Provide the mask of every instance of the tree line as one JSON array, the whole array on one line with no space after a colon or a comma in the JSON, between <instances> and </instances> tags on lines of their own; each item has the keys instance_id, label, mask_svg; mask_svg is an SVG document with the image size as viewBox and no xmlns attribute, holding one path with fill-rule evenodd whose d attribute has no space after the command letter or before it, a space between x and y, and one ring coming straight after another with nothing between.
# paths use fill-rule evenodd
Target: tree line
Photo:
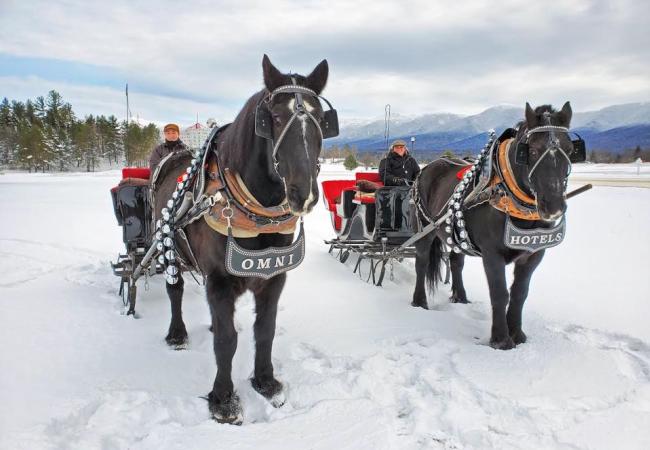
<instances>
[{"instance_id":1,"label":"tree line","mask_svg":"<svg viewBox=\"0 0 650 450\"><path fill-rule=\"evenodd\" d=\"M92 171L107 165L124 166L141 166L147 164L149 153L160 138L160 130L153 124L142 126L135 122L120 121L113 115L87 115L83 119L77 118L70 103L65 102L59 93L53 90L45 96L40 96L33 100L29 99L24 102L4 98L0 104L0 167L33 171L60 171L79 170Z\"/></svg>"},{"instance_id":2,"label":"tree line","mask_svg":"<svg viewBox=\"0 0 650 450\"><path fill-rule=\"evenodd\" d=\"M359 151L356 146L351 146L347 143L342 146L334 145L324 149L321 158L326 162L343 162L344 167L349 170L353 170L358 167L362 166L367 170L373 168L377 168L382 158L386 156L386 151ZM593 150L587 152L587 161L594 163L629 163L634 162L640 159L643 161L650 161L650 149L643 149L639 146L633 149L629 149L622 152L614 152L606 150ZM476 155L470 152L456 152L449 149L439 151L421 151L414 155L419 164L425 165L440 157L451 158L458 158L462 159L475 157Z\"/></svg>"}]
</instances>

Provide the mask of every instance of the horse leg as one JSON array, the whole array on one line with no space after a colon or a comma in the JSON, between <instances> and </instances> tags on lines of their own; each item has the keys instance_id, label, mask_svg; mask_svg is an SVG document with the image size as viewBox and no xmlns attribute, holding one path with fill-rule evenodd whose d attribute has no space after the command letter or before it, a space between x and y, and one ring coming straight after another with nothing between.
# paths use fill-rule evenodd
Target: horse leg
<instances>
[{"instance_id":1,"label":"horse leg","mask_svg":"<svg viewBox=\"0 0 650 450\"><path fill-rule=\"evenodd\" d=\"M171 320L168 333L165 339L168 345L175 347L183 346L188 341L188 334L182 318L182 300L184 288L184 282L183 277L179 275L177 284L172 284L166 283L166 288L168 296L170 300L171 308Z\"/></svg>"},{"instance_id":2,"label":"horse leg","mask_svg":"<svg viewBox=\"0 0 650 450\"><path fill-rule=\"evenodd\" d=\"M507 322L510 336L513 340L515 344L526 343L526 336L522 329L522 312L523 306L528 294L530 281L533 273L542 260L544 255L544 251L539 251L528 256L519 258L515 263L514 274L514 279L510 291L510 301L507 312Z\"/></svg>"},{"instance_id":3,"label":"horse leg","mask_svg":"<svg viewBox=\"0 0 650 450\"><path fill-rule=\"evenodd\" d=\"M256 319L254 325L255 347L256 347L254 376L251 383L255 390L270 401L274 407L281 407L285 400L281 394L284 386L274 376L274 371L272 363L272 348L275 332L278 301L286 280L286 274L280 274L267 281L260 290L255 292L256 312Z\"/></svg>"},{"instance_id":4,"label":"horse leg","mask_svg":"<svg viewBox=\"0 0 650 450\"><path fill-rule=\"evenodd\" d=\"M515 344L509 334L506 316L506 308L508 304L509 296L506 282L505 271L505 261L503 257L495 253L486 253L483 257L483 265L488 281L492 310L492 326L491 331L490 346L496 349L500 349L505 350L514 348Z\"/></svg>"},{"instance_id":5,"label":"horse leg","mask_svg":"<svg viewBox=\"0 0 650 450\"><path fill-rule=\"evenodd\" d=\"M242 411L239 398L235 392L231 376L232 370L232 361L237 345L237 332L234 325L235 295L230 283L226 279L208 275L207 282L207 295L211 313L213 333L213 344L217 366L217 373L212 390L208 395L209 409L214 419L219 423L242 424Z\"/></svg>"},{"instance_id":6,"label":"horse leg","mask_svg":"<svg viewBox=\"0 0 650 450\"><path fill-rule=\"evenodd\" d=\"M451 267L452 283L452 295L450 299L452 303L461 303L465 304L470 303L467 299L466 293L463 282L462 273L464 265L465 255L452 252L450 252L449 258Z\"/></svg>"},{"instance_id":7,"label":"horse leg","mask_svg":"<svg viewBox=\"0 0 650 450\"><path fill-rule=\"evenodd\" d=\"M415 243L416 251L416 259L415 263L416 273L416 283L411 306L428 309L425 282L426 274L429 266L430 258L430 252L433 251L432 244L434 236L430 235L423 238Z\"/></svg>"}]
</instances>

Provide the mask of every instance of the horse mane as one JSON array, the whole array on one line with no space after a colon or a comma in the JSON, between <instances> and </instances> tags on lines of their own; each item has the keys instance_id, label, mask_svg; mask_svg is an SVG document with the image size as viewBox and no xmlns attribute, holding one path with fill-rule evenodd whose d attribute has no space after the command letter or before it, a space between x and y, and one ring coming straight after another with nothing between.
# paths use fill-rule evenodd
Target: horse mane
<instances>
[{"instance_id":1,"label":"horse mane","mask_svg":"<svg viewBox=\"0 0 650 450\"><path fill-rule=\"evenodd\" d=\"M535 113L539 116L547 112L551 114L553 114L557 112L553 107L553 106L549 104L544 104L546 105L541 105L535 108Z\"/></svg>"},{"instance_id":2,"label":"horse mane","mask_svg":"<svg viewBox=\"0 0 650 450\"><path fill-rule=\"evenodd\" d=\"M244 105L233 121L221 135L217 143L220 160L226 167L237 168L243 167L247 161L248 154L247 149L252 149L256 135L250 131L254 129L255 112L257 105L268 92L266 88L250 96Z\"/></svg>"},{"instance_id":3,"label":"horse mane","mask_svg":"<svg viewBox=\"0 0 650 450\"><path fill-rule=\"evenodd\" d=\"M549 113L552 115L557 113L557 111L552 105L548 104L544 104L536 107L534 111L538 119L542 117L544 113ZM517 136L520 137L524 129L527 129L527 124L526 120L522 120L517 123L515 129L519 130Z\"/></svg>"}]
</instances>

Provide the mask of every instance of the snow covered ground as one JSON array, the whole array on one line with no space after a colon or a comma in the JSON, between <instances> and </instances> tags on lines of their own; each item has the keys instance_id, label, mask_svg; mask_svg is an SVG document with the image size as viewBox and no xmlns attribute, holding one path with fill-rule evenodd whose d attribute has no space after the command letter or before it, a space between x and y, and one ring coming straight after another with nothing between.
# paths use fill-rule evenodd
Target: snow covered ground
<instances>
[{"instance_id":1,"label":"snow covered ground","mask_svg":"<svg viewBox=\"0 0 650 450\"><path fill-rule=\"evenodd\" d=\"M568 236L562 245L550 250L534 276L524 315L524 328L530 340L508 353L488 347L490 312L487 286L479 259L467 260L465 276L470 305L449 305L447 285L431 299L429 312L409 306L415 273L410 262L395 266L395 279L378 288L363 283L351 271L352 260L343 266L328 254L323 239L332 237L328 215L321 204L306 220L308 254L302 266L290 274L282 299L274 350L276 372L287 388L288 402L276 410L254 392L247 381L253 370L253 302L249 294L238 302L239 345L232 374L244 406L245 420L242 427L219 425L209 419L206 402L198 397L209 392L215 372L208 312L202 288L187 280L184 312L191 341L186 351L169 350L164 341L170 310L162 278L153 278L148 291L140 284L138 309L141 320L122 316L116 281L108 264L123 247L107 190L119 179L117 171L96 174L34 175L9 173L0 176L0 343L0 449L406 449L429 448L452 449L650 449L650 258L650 189L598 187L569 201ZM326 164L322 176L335 179L343 172Z\"/></svg>"}]
</instances>

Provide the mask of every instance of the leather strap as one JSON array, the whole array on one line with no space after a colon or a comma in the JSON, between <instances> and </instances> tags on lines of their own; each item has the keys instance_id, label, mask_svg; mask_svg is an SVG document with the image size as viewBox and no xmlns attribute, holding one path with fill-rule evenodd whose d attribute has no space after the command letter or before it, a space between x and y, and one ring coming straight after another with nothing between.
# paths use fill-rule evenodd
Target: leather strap
<instances>
[{"instance_id":1,"label":"leather strap","mask_svg":"<svg viewBox=\"0 0 650 450\"><path fill-rule=\"evenodd\" d=\"M275 218L283 216L290 213L290 209L287 201L286 200L280 205L269 207L264 207L253 197L244 184L240 176L227 168L224 171L226 182L237 202L238 202L252 213L264 217Z\"/></svg>"},{"instance_id":2,"label":"leather strap","mask_svg":"<svg viewBox=\"0 0 650 450\"><path fill-rule=\"evenodd\" d=\"M233 236L237 238L249 238L264 234L278 233L283 234L293 234L299 218L298 216L289 216L289 206L284 204L267 208L261 205L250 193L239 176L226 168L224 175L225 181L235 201L245 208L244 210L229 202L225 195L219 197L219 201L209 208L209 212L202 217L210 227L224 236L228 236L228 224L221 212L229 206L232 210L231 224ZM215 174L207 184L204 195L211 198L220 191L224 191L226 187L223 180L219 175L219 168L214 158L208 164L208 174ZM268 223L261 224L253 219L252 215L260 216L269 219Z\"/></svg>"}]
</instances>

